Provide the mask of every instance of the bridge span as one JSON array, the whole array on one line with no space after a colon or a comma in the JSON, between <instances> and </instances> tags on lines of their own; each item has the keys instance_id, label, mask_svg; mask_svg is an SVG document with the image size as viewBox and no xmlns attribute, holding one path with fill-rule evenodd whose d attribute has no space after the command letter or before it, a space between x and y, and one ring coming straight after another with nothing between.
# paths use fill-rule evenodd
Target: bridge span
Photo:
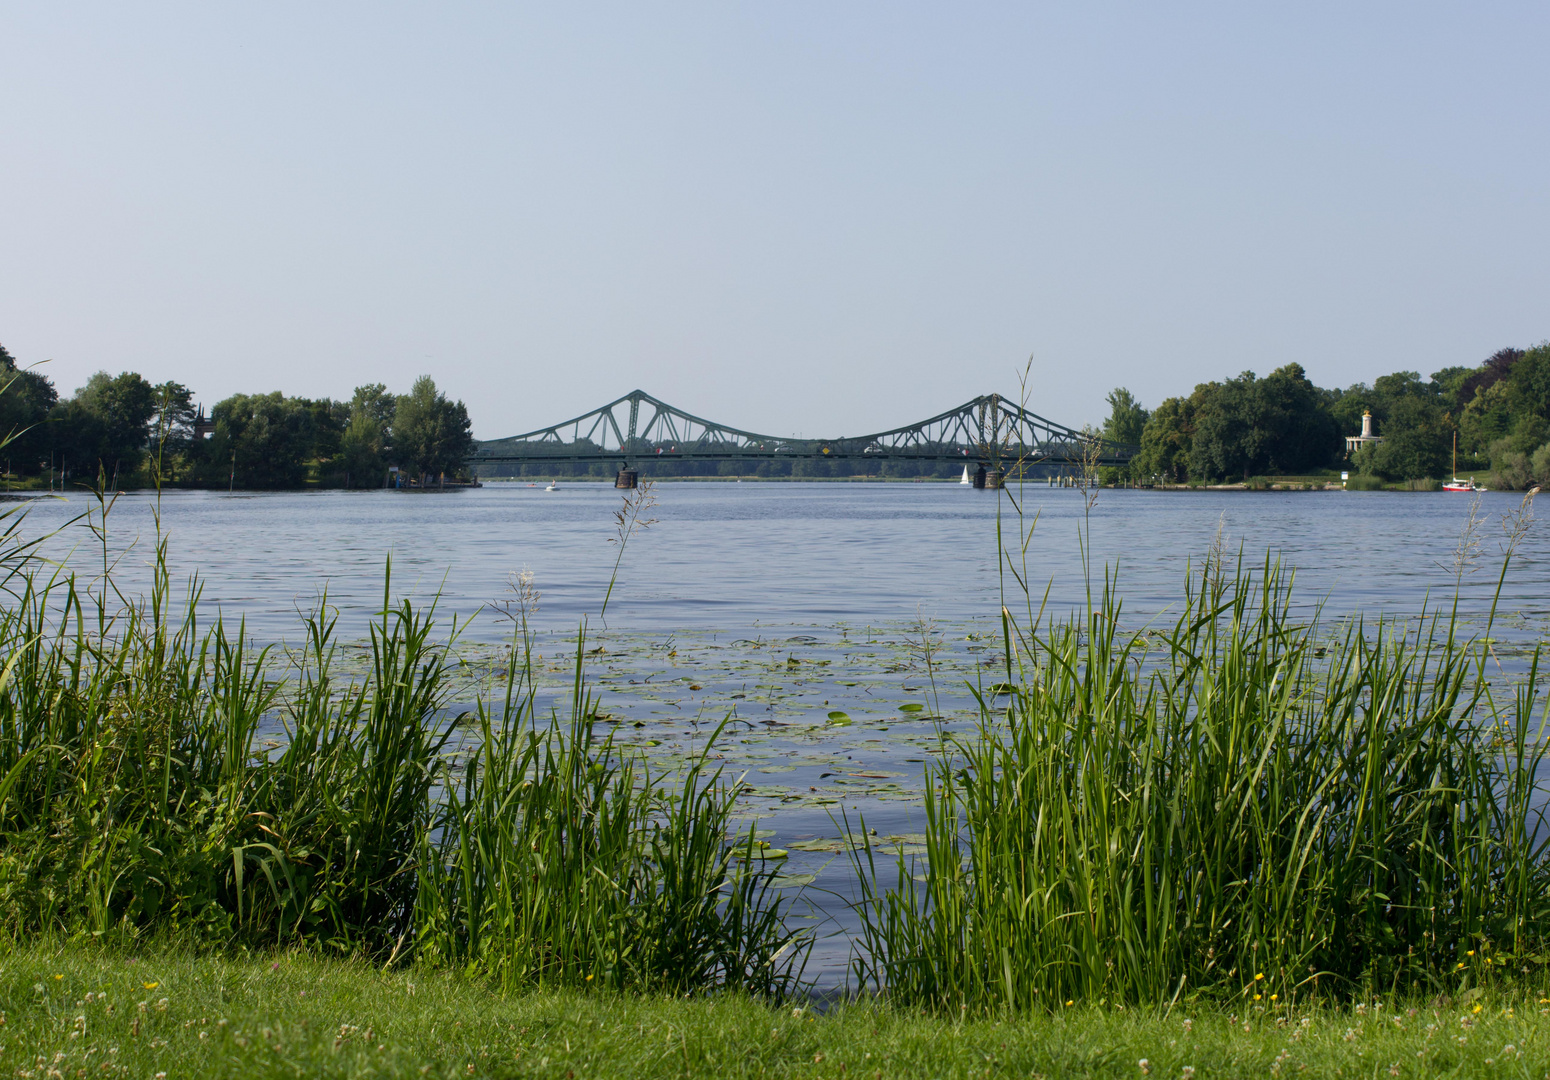
<instances>
[{"instance_id":1,"label":"bridge span","mask_svg":"<svg viewBox=\"0 0 1550 1080\"><path fill-rule=\"evenodd\" d=\"M983 466L991 476L1021 468L1127 464L1139 448L1110 442L1044 418L997 394L984 395L924 420L873 434L810 439L761 434L698 417L637 389L601 407L549 427L480 443L468 464L476 468L489 462L528 465L616 463L621 479L650 462L806 460L947 463Z\"/></svg>"}]
</instances>

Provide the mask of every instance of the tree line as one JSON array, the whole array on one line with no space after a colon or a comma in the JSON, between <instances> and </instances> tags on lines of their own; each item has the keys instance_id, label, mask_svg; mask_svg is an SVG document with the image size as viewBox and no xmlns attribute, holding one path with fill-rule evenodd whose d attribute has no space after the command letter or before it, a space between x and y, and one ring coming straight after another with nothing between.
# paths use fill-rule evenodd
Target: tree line
<instances>
[{"instance_id":1,"label":"tree line","mask_svg":"<svg viewBox=\"0 0 1550 1080\"><path fill-rule=\"evenodd\" d=\"M1100 432L1107 439L1140 446L1125 479L1177 483L1240 481L1257 477L1311 475L1338 468L1390 482L1443 478L1452 472L1455 444L1460 473L1489 470L1491 486L1514 489L1550 483L1550 342L1529 349L1503 348L1477 366L1448 367L1424 380L1415 371L1399 371L1340 390L1315 387L1299 364L1289 364L1262 378L1248 371L1229 379L1197 385L1189 396L1164 399L1154 410L1145 410L1128 390L1119 387L1108 396L1111 413ZM1361 432L1363 415L1370 412L1379 442L1368 442L1348 457L1344 438Z\"/></svg>"},{"instance_id":2,"label":"tree line","mask_svg":"<svg viewBox=\"0 0 1550 1080\"><path fill-rule=\"evenodd\" d=\"M417 378L407 394L394 395L382 383L357 387L350 401L293 397L278 393L233 395L216 404L207 418L194 406L192 390L177 382L152 383L136 372L96 373L71 397L61 400L51 380L34 369L26 369L0 344L0 435L10 435L1 453L8 474L22 478L42 476L115 489L157 481L176 486L281 489L309 486L381 488L393 473L419 483L461 478L474 445L466 407L441 393L429 375Z\"/></svg>"}]
</instances>

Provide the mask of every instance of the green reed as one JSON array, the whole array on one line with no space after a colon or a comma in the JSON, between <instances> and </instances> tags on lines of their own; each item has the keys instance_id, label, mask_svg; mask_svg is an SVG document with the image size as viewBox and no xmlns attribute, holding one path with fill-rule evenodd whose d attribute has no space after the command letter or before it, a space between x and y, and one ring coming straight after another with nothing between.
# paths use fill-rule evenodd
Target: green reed
<instances>
[{"instance_id":1,"label":"green reed","mask_svg":"<svg viewBox=\"0 0 1550 1080\"><path fill-rule=\"evenodd\" d=\"M1118 631L1121 604L1109 577L1083 620L1051 621L1032 634L1003 613L1021 670L1006 706L983 699L979 729L928 770L927 841L920 887L900 858L893 890L880 887L875 852L858 852L863 940L856 973L901 1001L980 1009L1051 1007L1068 1001L1163 1002L1198 993L1269 1000L1371 989L1451 988L1540 966L1550 924L1550 872L1539 771L1547 748L1538 654L1508 695L1491 688L1484 649L1459 640L1457 611L1426 613L1414 625L1354 623L1330 640L1315 619L1301 623L1290 614L1291 579L1274 563L1224 574L1219 559L1208 559L1171 627L1131 636Z\"/></svg>"},{"instance_id":2,"label":"green reed","mask_svg":"<svg viewBox=\"0 0 1550 1080\"><path fill-rule=\"evenodd\" d=\"M570 718L536 721L531 667L520 660L532 650L525 641L511 663L501 710L478 709L480 738L456 785L449 770L447 813L436 841L421 861L420 954L493 976L507 985L589 982L612 987L648 987L678 992L715 985L777 995L796 988L809 942L784 927L784 902L771 890L773 871L747 865L757 851L751 834L739 844L728 843L736 789L707 763L719 726L671 785L596 732L596 707L585 689L582 667L584 637L578 635Z\"/></svg>"},{"instance_id":3,"label":"green reed","mask_svg":"<svg viewBox=\"0 0 1550 1080\"><path fill-rule=\"evenodd\" d=\"M112 584L104 500L92 525L104 548L102 579L90 587L33 559L20 543L0 547L10 601L0 605L0 933L15 940L38 934L129 941L152 938L195 947L303 946L381 959L455 964L516 986L537 981L696 991L724 985L778 994L795 986L804 949L785 929L770 870L740 868L753 842L728 836L735 793L706 763L711 742L672 784L593 732L593 711L578 659L570 719L539 721L534 704L529 637L518 634L502 702L479 701L472 716L448 716L448 640L435 635L435 611L391 598L391 566L369 637L369 666L359 678L339 676L335 618L325 602L304 624L305 645L286 657L248 645L245 628L198 624L199 584L174 598L166 542L158 538L150 594L127 602Z\"/></svg>"}]
</instances>

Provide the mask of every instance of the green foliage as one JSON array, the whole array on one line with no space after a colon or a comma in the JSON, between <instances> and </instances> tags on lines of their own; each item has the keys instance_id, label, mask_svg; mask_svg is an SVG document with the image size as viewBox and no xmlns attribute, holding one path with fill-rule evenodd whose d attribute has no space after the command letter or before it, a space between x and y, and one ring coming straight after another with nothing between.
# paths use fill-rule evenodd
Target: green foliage
<instances>
[{"instance_id":1,"label":"green foliage","mask_svg":"<svg viewBox=\"0 0 1550 1080\"><path fill-rule=\"evenodd\" d=\"M1323 393L1309 381L1300 365L1290 364L1259 380L1251 371L1225 382L1199 385L1192 396L1193 432L1188 459L1190 477L1239 479L1256 474L1294 474L1324 468L1334 460L1339 447L1339 437Z\"/></svg>"},{"instance_id":2,"label":"green foliage","mask_svg":"<svg viewBox=\"0 0 1550 1080\"><path fill-rule=\"evenodd\" d=\"M1483 365L1477 376L1464 384L1462 391L1472 392L1459 423L1461 447L1470 452L1488 456L1493 470L1492 486L1518 488L1544 483L1550 476L1550 471L1534 464L1541 448L1550 446L1550 344L1542 344L1530 350L1502 350Z\"/></svg>"},{"instance_id":3,"label":"green foliage","mask_svg":"<svg viewBox=\"0 0 1550 1080\"><path fill-rule=\"evenodd\" d=\"M510 668L528 671L527 682L507 684L503 707L477 704L478 744L453 746L459 718L447 714L446 642L433 639L431 613L393 602L386 586L364 679L346 682L335 673L334 622L326 607L306 622L306 645L288 657L283 683L268 656L219 623L203 632L195 622L196 589L180 612L173 604L164 542L158 545L152 596L120 608L80 590L70 574L42 576L18 564L12 537L12 604L0 609L0 759L0 932L14 940L55 932L126 943L159 937L201 947L303 946L391 960L414 955L486 973L508 984L604 982L618 988L667 987L683 993L727 985L775 995L794 987L805 948L783 926L783 904L769 888L774 872L733 861L753 843L728 836L736 792L708 766L714 739L673 787L593 735L593 712L579 675L570 725L536 723L525 639ZM105 505L95 526L106 542Z\"/></svg>"},{"instance_id":4,"label":"green foliage","mask_svg":"<svg viewBox=\"0 0 1550 1080\"><path fill-rule=\"evenodd\" d=\"M207 482L217 486L223 478L238 487L256 489L299 487L306 478L308 461L313 457L318 418L311 402L276 392L257 395L238 394L219 402L211 412L216 430L206 446Z\"/></svg>"},{"instance_id":5,"label":"green foliage","mask_svg":"<svg viewBox=\"0 0 1550 1080\"><path fill-rule=\"evenodd\" d=\"M1201 384L1189 398L1167 398L1147 421L1139 441L1142 449L1132 465L1134 474L1177 482L1308 472L1336 465L1340 437L1361 431L1363 414L1370 411L1381 442L1364 446L1351 460L1357 472L1391 482L1430 480L1443 476L1452 468L1453 436L1457 432L1461 471L1477 468L1488 456L1497 487L1522 487L1550 480L1550 473L1534 465L1536 452L1550 444L1550 344L1528 350L1502 349L1477 368L1458 366L1442 369L1425 381L1414 371L1399 371L1339 392L1314 388L1298 365L1288 365L1262 380L1248 372L1226 382Z\"/></svg>"},{"instance_id":6,"label":"green foliage","mask_svg":"<svg viewBox=\"0 0 1550 1080\"><path fill-rule=\"evenodd\" d=\"M1158 476L1168 482L1179 483L1189 479L1189 460L1194 431L1193 406L1192 399L1176 398L1165 399L1146 421L1140 441L1141 451L1132 465L1132 471L1142 477Z\"/></svg>"},{"instance_id":7,"label":"green foliage","mask_svg":"<svg viewBox=\"0 0 1550 1080\"><path fill-rule=\"evenodd\" d=\"M35 371L18 371L0 364L0 437L5 438L5 453L13 469L23 473L34 473L48 460L52 440L49 425L50 414L57 405L57 394L50 380Z\"/></svg>"},{"instance_id":8,"label":"green foliage","mask_svg":"<svg viewBox=\"0 0 1550 1080\"><path fill-rule=\"evenodd\" d=\"M190 611L179 620L170 608L163 546L154 597L111 618L67 577L42 582L27 574L16 605L0 614L0 635L13 666L0 698L0 774L13 777L0 816L0 920L13 935L60 930L132 937L161 930L208 943L312 941L343 949L384 950L406 929L413 898L412 862L430 814L428 791L447 725L437 722L442 668L428 641L429 622L406 605L388 611L372 634L374 668L367 683L340 688L331 681L330 624L320 616L309 623L309 646L294 692L281 713L288 738L274 756L255 748L260 725L273 718L279 687L268 673L267 659L220 626L200 635Z\"/></svg>"},{"instance_id":9,"label":"green foliage","mask_svg":"<svg viewBox=\"0 0 1550 1080\"><path fill-rule=\"evenodd\" d=\"M153 469L158 470L157 477L164 480L174 480L192 464L194 454L203 448L197 445L194 427L199 414L194 404L192 390L179 383L170 381L154 386L155 413L152 420L150 441L148 447Z\"/></svg>"},{"instance_id":10,"label":"green foliage","mask_svg":"<svg viewBox=\"0 0 1550 1080\"><path fill-rule=\"evenodd\" d=\"M396 409L396 398L388 393L384 384L370 384L357 388L349 405L348 420L341 437L337 467L343 471L345 487L380 487L387 467L385 452L391 436L392 425Z\"/></svg>"},{"instance_id":11,"label":"green foliage","mask_svg":"<svg viewBox=\"0 0 1550 1080\"><path fill-rule=\"evenodd\" d=\"M1341 430L1353 434L1361 430L1363 413L1371 411L1376 433L1383 441L1362 446L1352 460L1359 472L1391 481L1405 481L1443 476L1451 467L1450 454L1454 426L1448 412L1450 397L1448 387L1460 383L1459 369L1449 369L1424 383L1416 372L1401 371L1378 378L1371 387L1359 383L1338 394L1331 408Z\"/></svg>"},{"instance_id":12,"label":"green foliage","mask_svg":"<svg viewBox=\"0 0 1550 1080\"><path fill-rule=\"evenodd\" d=\"M438 391L432 378L427 375L416 380L409 394L398 399L394 416L393 433L394 454L400 464L409 467L415 475L423 477L457 474L474 447L469 419L462 401L452 402Z\"/></svg>"},{"instance_id":13,"label":"green foliage","mask_svg":"<svg viewBox=\"0 0 1550 1080\"><path fill-rule=\"evenodd\" d=\"M1525 682L1503 693L1489 685L1485 650L1460 643L1450 618L1432 615L1410 630L1396 624L1354 625L1335 637L1290 618L1290 584L1276 565L1227 577L1209 560L1175 623L1152 638L1119 638L1112 616L1121 606L1107 582L1086 623L1053 623L1037 634L1007 625L1023 659L1022 681L1006 710L985 705L980 731L931 767L922 890L901 857L893 890L880 888L873 852L860 855L864 952L857 973L901 1002L980 1010L1053 1006L1066 1000L1160 1003L1187 991L1227 999L1255 994L1293 997L1404 990L1457 992L1475 978L1470 951L1485 948L1515 964L1539 964L1550 922L1550 860L1542 833L1545 790L1537 777L1547 750L1537 656Z\"/></svg>"},{"instance_id":14,"label":"green foliage","mask_svg":"<svg viewBox=\"0 0 1550 1080\"><path fill-rule=\"evenodd\" d=\"M141 466L157 406L156 389L138 373L125 372L115 377L98 371L70 401L55 407L49 420L56 462L82 478L102 475L109 484L137 473Z\"/></svg>"},{"instance_id":15,"label":"green foliage","mask_svg":"<svg viewBox=\"0 0 1550 1080\"><path fill-rule=\"evenodd\" d=\"M1104 439L1122 444L1139 445L1149 415L1127 388L1117 388L1107 395L1106 400L1111 408L1111 413L1104 425L1102 433Z\"/></svg>"},{"instance_id":16,"label":"green foliage","mask_svg":"<svg viewBox=\"0 0 1550 1080\"><path fill-rule=\"evenodd\" d=\"M736 793L708 763L719 728L671 787L595 733L595 707L582 686L582 640L578 638L572 717L568 725L535 723L531 678L509 684L503 710L479 709L480 742L458 786L449 774L448 813L437 844L422 857L417 922L420 957L486 975L508 986L593 983L595 987L661 989L679 993L717 986L777 996L795 987L806 945L783 926L783 904L770 890L771 875L748 857L756 849L751 834L737 848L727 843Z\"/></svg>"}]
</instances>

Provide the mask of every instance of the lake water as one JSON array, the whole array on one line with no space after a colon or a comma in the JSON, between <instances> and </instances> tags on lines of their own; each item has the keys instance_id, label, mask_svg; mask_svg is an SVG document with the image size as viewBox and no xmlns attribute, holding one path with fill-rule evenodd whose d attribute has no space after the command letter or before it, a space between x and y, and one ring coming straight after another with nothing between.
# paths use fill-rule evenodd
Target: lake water
<instances>
[{"instance_id":1,"label":"lake water","mask_svg":"<svg viewBox=\"0 0 1550 1080\"><path fill-rule=\"evenodd\" d=\"M1000 601L995 534L998 505L1008 534L1016 529L1015 515L998 495L949 484L811 483L675 483L657 485L656 525L632 538L608 612L609 625L655 632L716 630L744 634L774 627L885 624L927 616L945 625L994 616ZM297 605L310 606L325 587L346 628L359 633L380 599L385 560L391 555L397 590L421 598L440 591L442 611L468 617L505 593L507 574L528 567L543 595L540 626L566 629L598 612L617 551L609 541L622 495L605 485L572 484L552 492L524 484L491 484L486 488L432 495L389 492L249 493L173 492L160 498L162 521L176 567L203 575L205 608L246 616L252 632L277 638L295 631ZM1118 564L1128 611L1158 611L1176 599L1189 559L1199 560L1218 534L1253 563L1270 550L1298 570L1299 596L1337 614L1415 611L1426 595L1452 591L1451 560L1471 499L1458 494L1170 492L1104 490L1090 512L1094 565ZM1082 581L1077 540L1084 504L1080 491L1039 486L1025 489L1027 517L1039 514L1028 562L1037 588L1053 581L1051 600L1058 607L1080 604ZM107 528L124 586L148 581L155 497L130 494L117 500ZM1550 608L1550 532L1532 530L1505 593L1503 608L1542 622ZM42 531L89 509L89 499L38 500L30 509L32 527ZM1498 515L1519 505L1519 496L1490 493L1483 500L1486 564L1492 563ZM99 562L94 538L79 528L63 533L83 570ZM1472 610L1489 601L1486 565L1467 597ZM473 632L494 635L499 627L487 620Z\"/></svg>"},{"instance_id":2,"label":"lake water","mask_svg":"<svg viewBox=\"0 0 1550 1080\"><path fill-rule=\"evenodd\" d=\"M842 833L865 825L912 848L919 825L920 770L945 731L963 730L975 716L970 686L998 677L997 616L1003 596L997 556L997 515L1007 546L1015 548L1019 520L1008 496L940 483L664 483L655 488L654 523L629 540L604 620L598 617L618 553L614 516L625 496L608 486L500 484L452 493L177 493L121 496L107 518L108 554L119 589L132 596L148 584L157 508L176 572L201 575L205 611L245 619L250 635L266 641L296 640L301 616L324 598L339 612L341 638L360 638L381 603L385 565L391 557L395 595L438 603L445 625L464 622L456 714L502 669L509 627L487 605L508 597L509 575L526 568L542 596L535 620L547 706L571 679L577 627L587 620L587 677L616 736L670 765L702 746L710 727L732 717L717 753L734 774L746 774L745 807L778 846L792 849L785 877L827 933L808 972L832 983L843 976L851 874ZM1089 535L1096 574L1117 566L1127 626L1138 627L1177 603L1185 574L1216 542L1256 564L1269 552L1296 569L1299 605L1333 618L1409 615L1453 594L1453 556L1473 499L1445 493L1101 491L1089 511L1081 491L1037 485L1022 490L1024 521L1038 520L1027 550L1029 581L1057 613L1081 606L1084 587L1079 535ZM1524 540L1503 593L1496 637L1519 646L1543 639L1550 624L1550 529L1533 528ZM90 579L104 559L97 536L71 521L94 502L73 496L30 505L28 532L64 527L47 548ZM1483 496L1482 558L1464 584L1463 610L1478 621L1495 587L1502 517L1520 506L1519 495Z\"/></svg>"}]
</instances>

